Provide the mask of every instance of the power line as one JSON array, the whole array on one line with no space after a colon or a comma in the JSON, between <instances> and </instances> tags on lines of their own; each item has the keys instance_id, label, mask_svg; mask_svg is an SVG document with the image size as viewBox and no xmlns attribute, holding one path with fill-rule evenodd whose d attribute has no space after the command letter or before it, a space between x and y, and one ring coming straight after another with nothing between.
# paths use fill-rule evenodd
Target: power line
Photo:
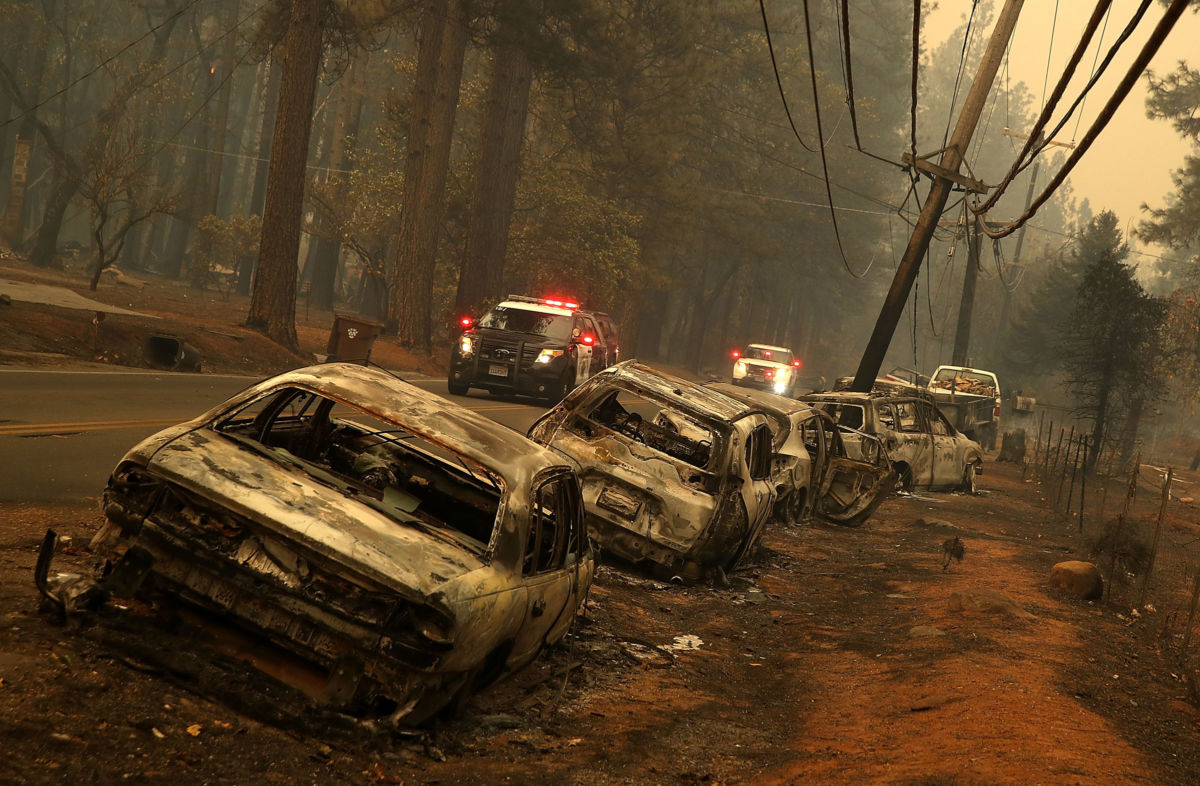
<instances>
[{"instance_id":1,"label":"power line","mask_svg":"<svg viewBox=\"0 0 1200 786\"><path fill-rule=\"evenodd\" d=\"M910 150L913 160L917 160L917 109L918 75L920 36L921 0L913 0L913 16L911 70L910 103ZM915 173L912 177L916 177Z\"/></svg>"},{"instance_id":2,"label":"power line","mask_svg":"<svg viewBox=\"0 0 1200 786\"><path fill-rule=\"evenodd\" d=\"M1046 105L1046 92L1050 70L1051 59L1052 55L1055 37L1057 18L1059 7L1059 0L1055 0L1055 6L1052 20L1045 72L1042 96L1042 108L1045 109ZM1105 0L1101 0L1097 7L1104 4Z\"/></svg>"},{"instance_id":3,"label":"power line","mask_svg":"<svg viewBox=\"0 0 1200 786\"><path fill-rule=\"evenodd\" d=\"M1018 173L1030 150L1040 144L1040 137L1054 110L1066 89L1096 30L1100 25L1104 14L1112 0L1099 0L1074 50L1048 99L1044 102L1043 107L1018 156L1007 173L981 207L972 206L975 213L979 214L993 207L999 200Z\"/></svg>"},{"instance_id":4,"label":"power line","mask_svg":"<svg viewBox=\"0 0 1200 786\"><path fill-rule=\"evenodd\" d=\"M130 49L140 43L166 25L173 22L204 0L191 0L190 3L152 27L144 33L121 47L114 53L46 98L34 104L20 114L0 123L0 128L4 128L13 123L26 117L65 93L73 87L96 73L114 61Z\"/></svg>"},{"instance_id":5,"label":"power line","mask_svg":"<svg viewBox=\"0 0 1200 786\"><path fill-rule=\"evenodd\" d=\"M1062 184L1068 175L1104 129L1145 69L1191 0L1172 0L1158 24L1108 101L1075 150L1071 152L1063 166L1053 177L1047 187L1011 225L994 232L984 225L983 230L989 237L998 238L1007 236L1026 223ZM976 208L972 207L973 212L982 212Z\"/></svg>"},{"instance_id":6,"label":"power line","mask_svg":"<svg viewBox=\"0 0 1200 786\"><path fill-rule=\"evenodd\" d=\"M1107 30L1107 26L1111 13L1112 8L1111 4L1106 14L1094 57L1089 81L1095 77L1097 65L1100 53ZM1072 142L1075 141L1086 104L1086 99L1080 107L1080 112L1077 116L1076 126L1072 134Z\"/></svg>"},{"instance_id":7,"label":"power line","mask_svg":"<svg viewBox=\"0 0 1200 786\"><path fill-rule=\"evenodd\" d=\"M862 150L859 135L854 98L854 87L852 66L848 0L841 0L839 17L842 35L842 42L843 78L847 96L847 103L851 119L856 149Z\"/></svg>"},{"instance_id":8,"label":"power line","mask_svg":"<svg viewBox=\"0 0 1200 786\"><path fill-rule=\"evenodd\" d=\"M966 28L955 81L948 113L946 128L942 144L943 149L946 146L950 132L950 128L959 90L962 75L965 68L967 52L969 48L974 17L978 4L978 0L973 0L971 11Z\"/></svg>"},{"instance_id":9,"label":"power line","mask_svg":"<svg viewBox=\"0 0 1200 786\"><path fill-rule=\"evenodd\" d=\"M815 117L820 154L825 180L825 186L832 224L839 251L844 267L853 278L858 279L865 277L873 265L873 258L865 270L860 274L854 272L847 259L840 234L829 181L827 161L821 119L819 94L817 86L815 60L811 34L811 25L808 0L804 0L805 29L810 65L810 74Z\"/></svg>"},{"instance_id":10,"label":"power line","mask_svg":"<svg viewBox=\"0 0 1200 786\"><path fill-rule=\"evenodd\" d=\"M816 152L813 148L809 147L801 137L788 106L785 92L780 75L773 46L764 0L759 0L765 35L776 81L781 99L788 121L797 140L803 148L810 152Z\"/></svg>"}]
</instances>

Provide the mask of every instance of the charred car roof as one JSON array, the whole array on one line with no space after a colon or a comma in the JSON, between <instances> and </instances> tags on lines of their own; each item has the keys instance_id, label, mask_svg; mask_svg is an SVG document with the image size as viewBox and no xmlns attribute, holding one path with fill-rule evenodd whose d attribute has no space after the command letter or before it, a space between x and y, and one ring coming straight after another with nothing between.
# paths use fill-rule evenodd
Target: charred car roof
<instances>
[{"instance_id":1,"label":"charred car roof","mask_svg":"<svg viewBox=\"0 0 1200 786\"><path fill-rule=\"evenodd\" d=\"M422 390L382 370L351 363L339 362L300 368L258 383L201 416L198 420L204 423L227 411L268 391L288 387L300 387L342 402L443 446L493 472L510 488L528 485L536 474L550 466L570 467L561 454L530 442L524 436L474 411Z\"/></svg>"},{"instance_id":2,"label":"charred car roof","mask_svg":"<svg viewBox=\"0 0 1200 786\"><path fill-rule=\"evenodd\" d=\"M762 390L737 386L726 382L709 382L703 386L709 389L715 390L726 396L736 399L760 411L767 411L778 416L786 416L812 409L811 404Z\"/></svg>"},{"instance_id":3,"label":"charred car roof","mask_svg":"<svg viewBox=\"0 0 1200 786\"><path fill-rule=\"evenodd\" d=\"M630 390L644 391L706 420L720 422L731 422L753 414L762 414L762 407L748 405L711 388L664 374L658 370L634 360L627 360L597 374L597 379L606 374L614 378L608 381L619 384L623 381Z\"/></svg>"}]
</instances>

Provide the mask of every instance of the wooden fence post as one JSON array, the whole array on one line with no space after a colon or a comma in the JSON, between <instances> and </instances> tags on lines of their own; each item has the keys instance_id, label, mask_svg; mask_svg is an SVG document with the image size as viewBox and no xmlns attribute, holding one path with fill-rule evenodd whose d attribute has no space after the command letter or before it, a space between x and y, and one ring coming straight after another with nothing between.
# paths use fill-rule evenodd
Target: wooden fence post
<instances>
[{"instance_id":1,"label":"wooden fence post","mask_svg":"<svg viewBox=\"0 0 1200 786\"><path fill-rule=\"evenodd\" d=\"M1141 454L1139 450L1131 472L1125 498L1110 545L1112 553L1109 571L1109 577L1106 587L1108 598L1111 601L1120 536L1133 499L1135 495L1140 465Z\"/></svg>"},{"instance_id":2,"label":"wooden fence post","mask_svg":"<svg viewBox=\"0 0 1200 786\"><path fill-rule=\"evenodd\" d=\"M1039 414L1039 427L1032 454L1032 458L1027 452L1023 465L1021 479L1023 483L1026 480L1027 472L1031 463L1036 465L1040 448L1045 413L1044 411Z\"/></svg>"},{"instance_id":3,"label":"wooden fence post","mask_svg":"<svg viewBox=\"0 0 1200 786\"><path fill-rule=\"evenodd\" d=\"M1140 608L1144 604L1150 576L1155 565L1157 553L1160 543L1163 524L1167 502L1170 496L1170 490L1173 478L1173 469L1169 466L1163 483L1159 510L1148 564L1143 575L1137 604Z\"/></svg>"}]
</instances>

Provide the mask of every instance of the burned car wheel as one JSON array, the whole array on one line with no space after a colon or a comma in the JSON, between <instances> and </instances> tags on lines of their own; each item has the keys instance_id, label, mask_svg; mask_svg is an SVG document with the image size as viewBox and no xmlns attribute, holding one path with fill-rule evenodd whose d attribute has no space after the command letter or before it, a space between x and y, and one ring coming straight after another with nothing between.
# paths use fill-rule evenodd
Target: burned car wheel
<instances>
[{"instance_id":1,"label":"burned car wheel","mask_svg":"<svg viewBox=\"0 0 1200 786\"><path fill-rule=\"evenodd\" d=\"M976 463L968 463L965 468L961 489L965 494L974 495L978 494L977 477L975 469Z\"/></svg>"}]
</instances>

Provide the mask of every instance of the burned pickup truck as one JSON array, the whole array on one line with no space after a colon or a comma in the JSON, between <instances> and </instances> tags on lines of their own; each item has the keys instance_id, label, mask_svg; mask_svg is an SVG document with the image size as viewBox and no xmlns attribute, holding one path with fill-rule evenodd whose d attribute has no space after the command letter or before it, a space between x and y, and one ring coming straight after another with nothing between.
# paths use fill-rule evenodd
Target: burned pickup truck
<instances>
[{"instance_id":1,"label":"burned pickup truck","mask_svg":"<svg viewBox=\"0 0 1200 786\"><path fill-rule=\"evenodd\" d=\"M543 646L564 636L591 581L594 563L586 536L579 482L569 461L471 410L452 404L373 368L338 363L296 370L255 385L203 415L144 440L119 461L103 497L106 522L91 544L104 560L90 598L112 593L182 610L214 640L252 641L258 653L253 665L331 708L399 724L419 724L451 701L532 660ZM38 581L46 595L67 607L81 597L47 576L49 557L43 552Z\"/></svg>"},{"instance_id":2,"label":"burned pickup truck","mask_svg":"<svg viewBox=\"0 0 1200 786\"><path fill-rule=\"evenodd\" d=\"M528 434L534 441L556 449L579 463L589 535L603 548L632 563L648 561L664 572L694 581L713 568L733 569L756 543L770 514L776 493L771 481L772 436L764 413L714 391L628 360L595 375L535 423Z\"/></svg>"}]
</instances>

